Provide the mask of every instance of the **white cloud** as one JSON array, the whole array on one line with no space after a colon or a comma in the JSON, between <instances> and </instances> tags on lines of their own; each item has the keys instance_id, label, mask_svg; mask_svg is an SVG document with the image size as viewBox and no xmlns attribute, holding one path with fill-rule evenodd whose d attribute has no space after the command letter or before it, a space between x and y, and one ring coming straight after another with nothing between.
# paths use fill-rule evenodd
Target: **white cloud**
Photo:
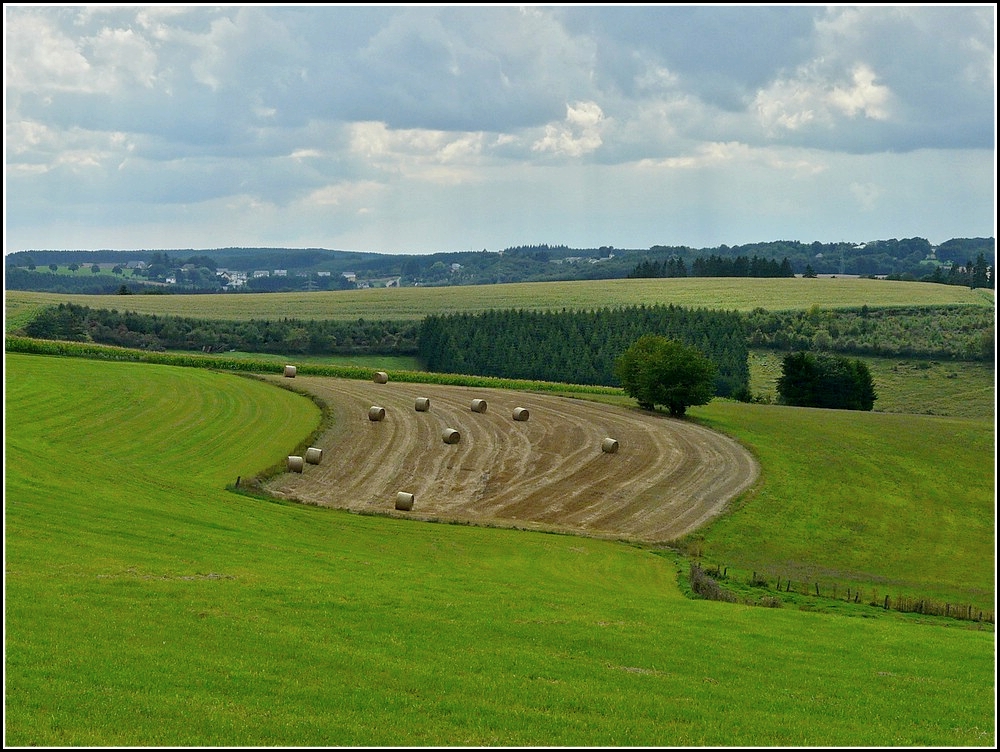
<instances>
[{"instance_id":1,"label":"white cloud","mask_svg":"<svg viewBox=\"0 0 1000 752\"><path fill-rule=\"evenodd\" d=\"M602 132L606 125L604 114L599 106L594 102L577 102L566 106L566 118L562 123L545 125L545 135L532 144L532 151L541 152L550 152L559 156L578 157L597 150L602 144Z\"/></svg>"},{"instance_id":2,"label":"white cloud","mask_svg":"<svg viewBox=\"0 0 1000 752\"><path fill-rule=\"evenodd\" d=\"M876 75L866 64L857 64L846 74L835 80L823 69L822 60L811 65L801 68L794 77L776 81L767 89L758 92L754 104L759 119L766 132L777 136L782 131L796 131L812 126L837 127L841 118L853 119L860 116L874 120L887 120L892 95L887 87L878 83Z\"/></svg>"},{"instance_id":3,"label":"white cloud","mask_svg":"<svg viewBox=\"0 0 1000 752\"><path fill-rule=\"evenodd\" d=\"M52 91L96 91L90 64L81 49L84 40L74 39L58 30L50 20L41 13L19 11L15 13L5 13L5 43L6 85L16 92L20 90L32 90L40 93Z\"/></svg>"},{"instance_id":4,"label":"white cloud","mask_svg":"<svg viewBox=\"0 0 1000 752\"><path fill-rule=\"evenodd\" d=\"M117 29L105 28L89 41L92 49L91 55L96 67L110 79L106 85L111 91L133 82L150 89L154 85L157 66L157 58L150 44L131 29Z\"/></svg>"},{"instance_id":5,"label":"white cloud","mask_svg":"<svg viewBox=\"0 0 1000 752\"><path fill-rule=\"evenodd\" d=\"M850 84L846 86L834 85L825 99L833 109L838 110L849 117L855 117L860 113L866 117L877 120L884 120L889 117L888 104L891 98L891 93L887 87L877 84L875 74L867 65L857 64L852 71Z\"/></svg>"},{"instance_id":6,"label":"white cloud","mask_svg":"<svg viewBox=\"0 0 1000 752\"><path fill-rule=\"evenodd\" d=\"M438 183L456 183L478 180L475 169L481 165L486 135L482 133L460 133L421 129L391 129L381 122L354 123L350 127L350 151L355 158L382 173L411 177Z\"/></svg>"},{"instance_id":7,"label":"white cloud","mask_svg":"<svg viewBox=\"0 0 1000 752\"><path fill-rule=\"evenodd\" d=\"M346 203L360 200L369 200L381 191L382 187L377 181L362 181L360 182L348 182L325 186L313 191L300 203L304 205L319 206L340 206Z\"/></svg>"}]
</instances>

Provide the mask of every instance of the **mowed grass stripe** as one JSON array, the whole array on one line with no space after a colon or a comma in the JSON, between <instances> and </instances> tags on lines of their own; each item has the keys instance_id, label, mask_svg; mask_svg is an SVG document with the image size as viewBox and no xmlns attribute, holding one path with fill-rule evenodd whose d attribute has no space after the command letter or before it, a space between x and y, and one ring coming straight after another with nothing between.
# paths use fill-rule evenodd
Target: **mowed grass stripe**
<instances>
[{"instance_id":1,"label":"mowed grass stripe","mask_svg":"<svg viewBox=\"0 0 1000 752\"><path fill-rule=\"evenodd\" d=\"M35 442L47 442L58 436L67 448L57 456L37 456L38 462L72 466L82 461L95 461L116 475L122 466L142 473L144 467L163 469L165 462L150 463L150 457L168 457L167 468L183 477L195 476L209 482L224 483L234 467L237 473L248 474L259 471L265 456L273 462L281 458L272 451L262 451L260 387L243 378L225 389L210 388L224 377L208 371L123 363L109 371L106 365L81 359L71 379L52 385L51 391L36 395L35 419L12 434L12 440L29 450ZM319 424L318 409L296 396L268 389L263 392L273 397L274 406L268 406L277 425L269 428L288 435L307 434ZM8 386L15 386L20 379L46 384L46 372L61 361L45 357L25 359L12 355L7 358L27 365L9 370ZM140 434L113 443L94 439L103 435L119 437L124 426L140 426ZM88 409L86 420L81 420L74 412L53 406L67 398ZM128 378L135 373L143 375L141 379Z\"/></svg>"},{"instance_id":2,"label":"mowed grass stripe","mask_svg":"<svg viewBox=\"0 0 1000 752\"><path fill-rule=\"evenodd\" d=\"M737 509L714 522L691 541L710 562L721 563L748 580L754 571L775 582L778 576L811 586L818 582L828 594L833 585L863 587L864 598L904 595L931 598L941 603L970 604L991 612L994 604L995 456L993 425L990 420L753 405L716 401L689 412L705 424L734 436L752 448L762 467L761 485Z\"/></svg>"},{"instance_id":3,"label":"mowed grass stripe","mask_svg":"<svg viewBox=\"0 0 1000 752\"><path fill-rule=\"evenodd\" d=\"M471 313L499 309L548 310L584 310L660 304L694 308L746 311L759 307L771 310L801 310L816 305L827 308L963 305L992 306L996 301L992 291L926 283L846 278L801 279L687 278L679 279L629 279L414 288L378 288L325 292L197 295L68 295L7 290L5 303L11 322L26 321L31 309L67 301L97 309L127 310L142 313L222 320L273 319L287 317L308 320L416 320L432 314Z\"/></svg>"},{"instance_id":4,"label":"mowed grass stripe","mask_svg":"<svg viewBox=\"0 0 1000 752\"><path fill-rule=\"evenodd\" d=\"M284 413L300 410L300 423L316 418L311 402L254 381L186 369L13 355L7 359L6 743L15 746L553 746L984 745L993 737L993 634L686 600L678 593L673 560L635 547L572 537L375 518L235 496L220 489L251 460L263 468L304 436ZM200 416L227 440L218 473L195 474L198 452L185 447L142 453L143 439L155 430L147 415L125 411L94 433L86 460L60 467L34 455L30 438L41 408L60 414L64 430L44 432L51 450L72 458L93 413L105 407L114 390L141 398L144 390L188 396L194 405L230 405L195 391L231 391L253 401L254 421L230 421L228 406ZM183 399L166 399L159 419L182 424L189 409ZM64 386L113 383L90 401ZM131 446L140 446L139 473L117 469Z\"/></svg>"}]
</instances>

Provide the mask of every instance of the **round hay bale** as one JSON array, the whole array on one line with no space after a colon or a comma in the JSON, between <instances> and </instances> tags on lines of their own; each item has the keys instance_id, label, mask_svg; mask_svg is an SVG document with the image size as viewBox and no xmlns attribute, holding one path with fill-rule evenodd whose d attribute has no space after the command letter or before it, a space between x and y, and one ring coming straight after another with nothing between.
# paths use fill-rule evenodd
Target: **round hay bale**
<instances>
[{"instance_id":1,"label":"round hay bale","mask_svg":"<svg viewBox=\"0 0 1000 752\"><path fill-rule=\"evenodd\" d=\"M369 421L382 421L385 416L385 409L380 406L374 406L374 405L369 408L368 415Z\"/></svg>"},{"instance_id":2,"label":"round hay bale","mask_svg":"<svg viewBox=\"0 0 1000 752\"><path fill-rule=\"evenodd\" d=\"M388 382L388 376L386 372L382 371L378 371L374 373L373 379L375 383L384 384Z\"/></svg>"},{"instance_id":3,"label":"round hay bale","mask_svg":"<svg viewBox=\"0 0 1000 752\"><path fill-rule=\"evenodd\" d=\"M451 428L446 428L442 433L442 440L447 444L457 444L460 440L460 432Z\"/></svg>"},{"instance_id":4,"label":"round hay bale","mask_svg":"<svg viewBox=\"0 0 1000 752\"><path fill-rule=\"evenodd\" d=\"M471 411L479 413L485 413L487 410L487 404L485 400L481 399L473 399L471 405Z\"/></svg>"},{"instance_id":5,"label":"round hay bale","mask_svg":"<svg viewBox=\"0 0 1000 752\"><path fill-rule=\"evenodd\" d=\"M322 459L323 451L321 448L313 447L308 447L304 457L307 464L319 465Z\"/></svg>"},{"instance_id":6,"label":"round hay bale","mask_svg":"<svg viewBox=\"0 0 1000 752\"><path fill-rule=\"evenodd\" d=\"M602 451L606 453L616 453L619 448L619 442L612 438L605 438L602 442Z\"/></svg>"},{"instance_id":7,"label":"round hay bale","mask_svg":"<svg viewBox=\"0 0 1000 752\"><path fill-rule=\"evenodd\" d=\"M513 415L512 416L514 421L527 421L529 418L529 413L528 409L520 407L516 407L513 411Z\"/></svg>"},{"instance_id":8,"label":"round hay bale","mask_svg":"<svg viewBox=\"0 0 1000 752\"><path fill-rule=\"evenodd\" d=\"M414 494L402 491L397 493L395 503L395 510L408 511L412 510L414 502Z\"/></svg>"},{"instance_id":9,"label":"round hay bale","mask_svg":"<svg viewBox=\"0 0 1000 752\"><path fill-rule=\"evenodd\" d=\"M429 411L430 407L430 402L429 398L423 397L418 397L415 401L415 410L419 412L424 412Z\"/></svg>"},{"instance_id":10,"label":"round hay bale","mask_svg":"<svg viewBox=\"0 0 1000 752\"><path fill-rule=\"evenodd\" d=\"M287 468L289 472L303 473L304 461L302 456L287 456Z\"/></svg>"},{"instance_id":11,"label":"round hay bale","mask_svg":"<svg viewBox=\"0 0 1000 752\"><path fill-rule=\"evenodd\" d=\"M296 366L292 365L284 365L284 377L290 378L294 378L296 375L296 370L297 372Z\"/></svg>"}]
</instances>

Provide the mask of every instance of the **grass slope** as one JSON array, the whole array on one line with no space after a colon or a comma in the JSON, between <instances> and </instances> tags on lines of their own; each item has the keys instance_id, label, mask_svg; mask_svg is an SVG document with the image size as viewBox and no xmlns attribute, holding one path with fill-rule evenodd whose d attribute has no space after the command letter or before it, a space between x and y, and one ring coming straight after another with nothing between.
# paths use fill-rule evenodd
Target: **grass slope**
<instances>
[{"instance_id":1,"label":"grass slope","mask_svg":"<svg viewBox=\"0 0 1000 752\"><path fill-rule=\"evenodd\" d=\"M5 296L8 324L30 320L31 312L46 305L70 302L98 309L112 309L222 320L272 319L285 317L320 320L329 319L406 320L421 319L430 314L471 313L494 309L569 310L661 304L714 309L748 311L760 306L770 310L803 310L816 305L822 308L879 307L964 304L982 306L995 306L994 291L925 283L843 278L791 279L687 278L524 283L448 287L382 288L325 292L194 295L68 295L7 290Z\"/></svg>"},{"instance_id":2,"label":"grass slope","mask_svg":"<svg viewBox=\"0 0 1000 752\"><path fill-rule=\"evenodd\" d=\"M885 595L920 596L951 604L970 604L992 613L995 599L995 447L992 421L774 406L758 406L718 401L690 410L692 417L715 429L734 436L753 449L762 467L762 481L737 508L691 538L688 549L699 551L707 561L738 570L748 580L756 570L774 582L778 576L829 591L832 586L862 588L866 599L882 600Z\"/></svg>"},{"instance_id":3,"label":"grass slope","mask_svg":"<svg viewBox=\"0 0 1000 752\"><path fill-rule=\"evenodd\" d=\"M988 746L995 737L993 633L684 600L677 589L674 561L637 547L565 536L418 523L267 502L223 491L237 476L280 460L318 421L317 409L300 397L254 381L195 369L10 354L6 362L6 745L25 746L498 746L770 746Z\"/></svg>"},{"instance_id":4,"label":"grass slope","mask_svg":"<svg viewBox=\"0 0 1000 752\"><path fill-rule=\"evenodd\" d=\"M874 406L875 412L945 415L955 417L981 418L994 416L997 392L995 366L991 363L916 360L894 358L845 356L863 361L871 372L877 396ZM751 394L777 402L777 381L782 373L782 361L787 353L762 350L751 350L749 355L750 387Z\"/></svg>"}]
</instances>

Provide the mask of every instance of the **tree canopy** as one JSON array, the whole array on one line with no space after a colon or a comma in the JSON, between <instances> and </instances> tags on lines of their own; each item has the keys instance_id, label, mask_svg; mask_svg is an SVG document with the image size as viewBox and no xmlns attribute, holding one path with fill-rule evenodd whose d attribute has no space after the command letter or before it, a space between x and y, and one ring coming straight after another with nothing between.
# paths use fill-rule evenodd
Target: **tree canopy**
<instances>
[{"instance_id":1,"label":"tree canopy","mask_svg":"<svg viewBox=\"0 0 1000 752\"><path fill-rule=\"evenodd\" d=\"M870 371L863 361L841 356L798 352L785 356L782 365L782 375L777 382L778 401L786 405L858 410L872 410L877 396Z\"/></svg>"},{"instance_id":2,"label":"tree canopy","mask_svg":"<svg viewBox=\"0 0 1000 752\"><path fill-rule=\"evenodd\" d=\"M713 388L716 366L695 347L659 335L649 334L641 337L618 358L615 365L616 374L626 394L636 399L642 408L652 410L657 405L664 405L672 416L682 417L689 406L707 404L714 396Z\"/></svg>"}]
</instances>

